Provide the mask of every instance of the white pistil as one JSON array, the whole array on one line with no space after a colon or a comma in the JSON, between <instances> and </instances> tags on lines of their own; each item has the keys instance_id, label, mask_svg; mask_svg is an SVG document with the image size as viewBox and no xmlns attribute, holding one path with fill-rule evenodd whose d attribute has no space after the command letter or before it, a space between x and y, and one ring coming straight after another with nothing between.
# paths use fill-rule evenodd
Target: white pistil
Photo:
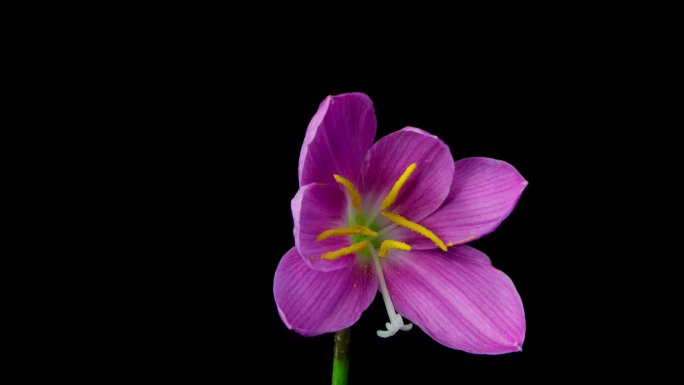
<instances>
[{"instance_id":1,"label":"white pistil","mask_svg":"<svg viewBox=\"0 0 684 385\"><path fill-rule=\"evenodd\" d=\"M368 249L370 250L379 282L381 291L390 322L385 323L387 330L378 330L376 334L380 337L385 338L395 335L398 330L408 331L414 326L410 323L405 325L401 316L395 311L386 285L380 262L376 251L372 244L368 242Z\"/></svg>"}]
</instances>

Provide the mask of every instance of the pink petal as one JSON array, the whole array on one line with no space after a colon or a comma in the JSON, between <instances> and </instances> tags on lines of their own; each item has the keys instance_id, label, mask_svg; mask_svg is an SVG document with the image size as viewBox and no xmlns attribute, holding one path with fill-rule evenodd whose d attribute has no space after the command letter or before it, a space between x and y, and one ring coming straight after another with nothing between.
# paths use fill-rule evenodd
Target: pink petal
<instances>
[{"instance_id":1,"label":"pink petal","mask_svg":"<svg viewBox=\"0 0 684 385\"><path fill-rule=\"evenodd\" d=\"M448 197L440 208L420 223L431 230L446 243L463 244L479 238L495 230L504 219L511 213L528 183L513 166L503 161L488 158L477 157L463 159L455 163L455 170L450 192ZM408 243L415 249L430 249L436 247L432 241L401 228L394 236Z\"/></svg>"},{"instance_id":2,"label":"pink petal","mask_svg":"<svg viewBox=\"0 0 684 385\"><path fill-rule=\"evenodd\" d=\"M378 284L373 269L364 269L362 265L355 264L346 268L330 272L323 272L311 269L304 263L304 259L298 254L296 248L292 248L284 255L279 264L274 279L274 295L280 316L287 327L303 335L310 336L341 330L352 325L360 318L361 314L372 302L376 294Z\"/></svg>"},{"instance_id":3,"label":"pink petal","mask_svg":"<svg viewBox=\"0 0 684 385\"><path fill-rule=\"evenodd\" d=\"M322 103L309 124L300 154L299 167L299 176L300 186L316 182L334 184L333 174L338 174L355 183L357 182L362 162L366 153L373 143L376 131L376 119L372 101L367 95L360 93L350 93L334 96L329 96Z\"/></svg>"},{"instance_id":4,"label":"pink petal","mask_svg":"<svg viewBox=\"0 0 684 385\"><path fill-rule=\"evenodd\" d=\"M525 332L525 318L521 299L509 277L492 266L487 256L476 249L464 245L451 248L446 253L438 250L399 252L383 262L383 269L390 294L398 313L417 325L439 343L452 348L478 354L499 354L520 351L524 340Z\"/></svg>"},{"instance_id":5,"label":"pink petal","mask_svg":"<svg viewBox=\"0 0 684 385\"><path fill-rule=\"evenodd\" d=\"M367 156L362 171L362 182L361 193L364 199L364 207L375 206L379 208L382 201L392 188L395 183L411 163L416 163L417 167L400 190L396 201L387 210L401 215L412 221L419 221L437 209L447 197L453 176L453 159L446 144L435 136L416 128L408 127L382 138L372 147Z\"/></svg>"},{"instance_id":6,"label":"pink petal","mask_svg":"<svg viewBox=\"0 0 684 385\"><path fill-rule=\"evenodd\" d=\"M350 254L335 260L324 260L320 258L324 253L340 249L350 245L350 237L331 237L321 241L315 240L319 235L328 229L347 227L344 217L347 201L345 194L338 185L331 185L314 183L301 187L291 203L294 225L294 235L296 247L307 263L312 268L324 271L330 271L350 266L354 260L355 256Z\"/></svg>"}]
</instances>

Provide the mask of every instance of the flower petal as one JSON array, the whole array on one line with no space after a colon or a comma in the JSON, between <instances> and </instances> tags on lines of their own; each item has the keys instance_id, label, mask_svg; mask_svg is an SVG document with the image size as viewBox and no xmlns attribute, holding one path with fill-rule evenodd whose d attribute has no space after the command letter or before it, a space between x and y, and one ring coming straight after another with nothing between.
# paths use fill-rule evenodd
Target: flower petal
<instances>
[{"instance_id":1,"label":"flower petal","mask_svg":"<svg viewBox=\"0 0 684 385\"><path fill-rule=\"evenodd\" d=\"M452 348L478 354L502 354L521 350L525 334L525 320L522 302L510 278L490 264L488 257L476 249L464 245L452 248L447 253L435 250L412 251L408 252L400 251L383 262L383 269L392 300L398 313L417 325L439 343Z\"/></svg>"},{"instance_id":2,"label":"flower petal","mask_svg":"<svg viewBox=\"0 0 684 385\"><path fill-rule=\"evenodd\" d=\"M361 265L355 264L346 268L330 272L323 272L310 269L294 247L284 255L279 264L274 279L274 295L280 316L287 327L303 335L310 336L337 331L352 325L359 319L361 314L372 302L376 294L378 284L372 269L366 269Z\"/></svg>"},{"instance_id":3,"label":"flower petal","mask_svg":"<svg viewBox=\"0 0 684 385\"><path fill-rule=\"evenodd\" d=\"M300 154L299 167L299 176L300 186L316 182L334 184L333 174L338 174L351 181L357 183L359 172L366 153L373 143L376 131L376 119L372 101L367 95L360 93L349 93L335 96L328 96L320 105L318 110L309 124Z\"/></svg>"},{"instance_id":4,"label":"flower petal","mask_svg":"<svg viewBox=\"0 0 684 385\"><path fill-rule=\"evenodd\" d=\"M495 230L504 219L511 213L528 183L513 166L503 161L489 158L476 157L459 160L455 164L455 171L449 195L440 208L421 222L422 225L431 230L447 244L451 243L455 245L469 242L479 238ZM436 247L433 242L415 233L401 229L394 236L409 244L415 249L431 249Z\"/></svg>"},{"instance_id":5,"label":"flower petal","mask_svg":"<svg viewBox=\"0 0 684 385\"><path fill-rule=\"evenodd\" d=\"M315 183L300 188L291 203L294 225L294 232L295 244L299 252L310 267L325 271L330 271L346 267L352 264L354 260L354 255L347 255L334 260L324 260L320 258L324 253L350 246L350 237L331 237L318 242L316 238L325 231L330 229L347 227L344 215L347 204L347 198L339 186Z\"/></svg>"},{"instance_id":6,"label":"flower petal","mask_svg":"<svg viewBox=\"0 0 684 385\"><path fill-rule=\"evenodd\" d=\"M378 210L382 201L392 188L394 184L412 163L416 163L417 167L400 189L396 201L387 209L405 217L412 221L419 221L437 209L447 197L453 176L453 159L447 145L435 136L416 128L408 127L384 137L374 144L365 159L362 171L361 193L364 198L364 207L373 207Z\"/></svg>"}]
</instances>

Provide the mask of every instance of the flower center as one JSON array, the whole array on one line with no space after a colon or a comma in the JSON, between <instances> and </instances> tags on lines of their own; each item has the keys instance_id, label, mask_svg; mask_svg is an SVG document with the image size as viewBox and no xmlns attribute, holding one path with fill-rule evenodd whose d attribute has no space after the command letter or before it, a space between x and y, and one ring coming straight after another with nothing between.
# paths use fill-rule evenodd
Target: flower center
<instances>
[{"instance_id":1,"label":"flower center","mask_svg":"<svg viewBox=\"0 0 684 385\"><path fill-rule=\"evenodd\" d=\"M378 279L389 320L386 324L387 330L377 330L378 336L385 338L393 335L400 330L411 330L412 324L405 325L401 317L394 308L384 278L380 258L387 258L392 249L410 251L412 246L397 240L385 239L386 234L398 225L415 232L431 240L443 251L447 251L447 245L433 232L421 225L398 214L387 211L396 201L404 185L417 167L416 163L411 163L397 180L389 192L382 201L379 211L377 207L368 215L362 211L362 197L352 182L339 175L334 174L334 179L344 187L349 197L350 203L347 210L348 223L349 227L329 229L323 232L316 239L321 241L330 237L350 237L352 245L320 255L322 259L331 260L337 259L347 255L356 253L358 257L372 260ZM384 227L376 221L379 215L390 221L389 225L384 221Z\"/></svg>"},{"instance_id":2,"label":"flower center","mask_svg":"<svg viewBox=\"0 0 684 385\"><path fill-rule=\"evenodd\" d=\"M412 246L397 240L385 239L386 233L398 225L415 232L431 240L443 251L447 251L447 245L433 232L425 227L398 214L387 211L396 201L402 188L417 167L416 162L410 164L394 184L389 192L382 201L380 210L372 210L371 215L366 215L362 209L362 196L351 181L334 173L334 179L344 187L349 196L351 205L348 209L347 215L349 227L329 229L320 234L317 238L318 242L333 236L351 236L352 245L321 255L322 259L333 260L356 252L360 257L371 258L371 253L368 244L379 250L378 258L386 258L392 249L410 251ZM379 215L387 219L392 223L383 227L375 221Z\"/></svg>"}]
</instances>

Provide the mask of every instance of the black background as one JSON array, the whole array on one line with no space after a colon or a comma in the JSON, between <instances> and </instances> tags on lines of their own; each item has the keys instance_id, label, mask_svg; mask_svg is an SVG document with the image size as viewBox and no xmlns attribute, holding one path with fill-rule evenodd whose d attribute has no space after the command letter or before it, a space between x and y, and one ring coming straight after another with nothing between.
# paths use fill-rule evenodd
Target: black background
<instances>
[{"instance_id":1,"label":"black background","mask_svg":"<svg viewBox=\"0 0 684 385\"><path fill-rule=\"evenodd\" d=\"M387 319L377 299L352 330L351 384L435 384L464 382L589 380L646 374L649 381L673 367L669 348L679 349L681 321L670 314L682 300L668 298L680 292L678 270L671 263L681 253L663 240L678 239L678 227L643 214L662 214L676 222L680 188L669 185L680 178L668 168L678 166L679 142L668 134L678 127L666 113L677 110L676 59L675 24L637 9L524 8L487 10L480 14L396 7L374 14L364 7L337 3L318 18L287 3L280 10L259 4L258 12L157 7L73 14L78 22L56 17L57 26L35 31L35 42L16 42L38 57L15 55L27 73L7 72L23 91L9 96L29 110L21 116L32 150L14 159L39 164L25 178L41 182L25 207L36 205L41 213L24 215L58 239L28 232L32 244L46 245L45 259L21 258L48 271L37 301L26 299L28 330L16 333L23 348L44 361L23 360L30 366L22 374L82 376L99 383L107 379L196 382L329 384L333 335L306 338L286 329L278 315L272 293L273 274L281 257L293 244L290 200L297 191L297 160L308 122L326 95L355 91L366 93L374 100L378 121L378 138L410 124L436 134L449 145L455 159L471 156L493 157L512 163L529 182L515 211L495 232L473 243L516 283L525 307L528 329L522 353L499 356L470 355L440 346L418 329L381 340L374 333ZM304 16L302 21L287 16L283 9ZM21 351L10 350L12 357L24 360ZM14 291L34 286L29 280Z\"/></svg>"},{"instance_id":2,"label":"black background","mask_svg":"<svg viewBox=\"0 0 684 385\"><path fill-rule=\"evenodd\" d=\"M597 54L573 57L563 50L550 48L542 52L510 45L491 54L449 59L413 53L402 56L400 61L380 61L362 55L322 58L306 52L268 55L256 61L216 55L194 56L188 67L160 63L138 71L144 80L130 104L143 111L154 130L137 138L138 153L146 159L135 170L145 219L132 225L147 242L150 258L140 265L140 279L146 290L136 298L134 312L125 318L138 337L130 361L164 375L231 379L242 374L256 380L276 376L301 384L320 384L329 382L332 354L332 334L309 338L288 330L279 318L272 294L273 275L280 258L293 244L290 201L298 189L297 166L301 144L310 118L326 95L357 91L366 93L374 100L380 137L406 126L416 126L441 137L450 147L455 159L480 155L504 160L514 165L529 182L515 211L495 232L471 244L490 256L495 266L511 276L524 302L528 329L522 353L494 356L470 355L438 345L417 328L384 340L374 334L387 319L378 297L352 330L351 384L422 382L432 384L466 380L519 380L585 377L590 373L610 373L615 368L604 359L607 353L627 363L633 357L629 350L644 339L625 338L622 309L632 291L619 271L624 256L614 251L612 242L596 242L615 218L608 186L619 177L621 160L604 139L621 128L609 122L612 116L629 112L613 98L625 85L617 80L623 76ZM299 54L309 60L290 62L290 56Z\"/></svg>"}]
</instances>

